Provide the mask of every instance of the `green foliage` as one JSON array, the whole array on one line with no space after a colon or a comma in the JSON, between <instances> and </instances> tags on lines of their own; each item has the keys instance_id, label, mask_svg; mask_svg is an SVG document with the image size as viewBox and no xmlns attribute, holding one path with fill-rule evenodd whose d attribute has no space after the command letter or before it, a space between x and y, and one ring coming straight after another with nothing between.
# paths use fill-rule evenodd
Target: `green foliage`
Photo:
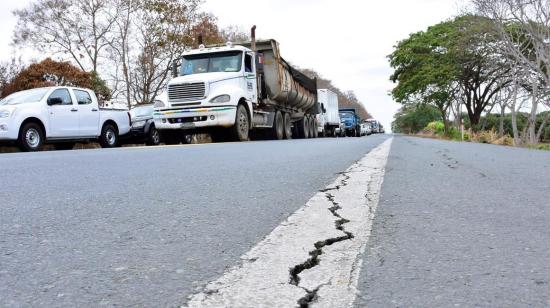
<instances>
[{"instance_id":1,"label":"green foliage","mask_svg":"<svg viewBox=\"0 0 550 308\"><path fill-rule=\"evenodd\" d=\"M485 18L469 15L465 15L430 27L426 30L412 34L406 39L398 43L393 53L389 55L390 65L395 70L390 78L396 85L391 93L396 102L403 104L416 104L421 103L434 105L444 117L452 101L456 100L459 93L464 100L468 115L472 123L477 124L481 115L493 97L505 83L501 82L509 70L498 61L494 59L494 52L488 47L495 43L497 39L492 32L491 21Z\"/></svg>"},{"instance_id":2,"label":"green foliage","mask_svg":"<svg viewBox=\"0 0 550 308\"><path fill-rule=\"evenodd\" d=\"M398 111L394 117L394 121L392 124L392 131L399 133L414 134L419 132L427 126L430 122L442 120L441 115L437 109L431 106L422 104L417 106L415 105L405 105Z\"/></svg>"},{"instance_id":3,"label":"green foliage","mask_svg":"<svg viewBox=\"0 0 550 308\"><path fill-rule=\"evenodd\" d=\"M435 122L431 122L426 126L426 130L438 135L442 135L444 134L445 126L443 122L439 121L433 121Z\"/></svg>"}]
</instances>

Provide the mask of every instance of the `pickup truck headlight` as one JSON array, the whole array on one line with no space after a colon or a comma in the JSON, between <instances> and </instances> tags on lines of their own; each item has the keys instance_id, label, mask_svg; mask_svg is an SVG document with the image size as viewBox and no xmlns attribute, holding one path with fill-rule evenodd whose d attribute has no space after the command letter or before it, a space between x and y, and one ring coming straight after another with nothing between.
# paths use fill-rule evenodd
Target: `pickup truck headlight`
<instances>
[{"instance_id":1,"label":"pickup truck headlight","mask_svg":"<svg viewBox=\"0 0 550 308\"><path fill-rule=\"evenodd\" d=\"M11 110L7 110L3 109L5 110L0 110L0 118L6 118L10 117L11 113Z\"/></svg>"},{"instance_id":2,"label":"pickup truck headlight","mask_svg":"<svg viewBox=\"0 0 550 308\"><path fill-rule=\"evenodd\" d=\"M230 100L230 96L228 95L220 95L210 100L211 103L228 103Z\"/></svg>"}]
</instances>

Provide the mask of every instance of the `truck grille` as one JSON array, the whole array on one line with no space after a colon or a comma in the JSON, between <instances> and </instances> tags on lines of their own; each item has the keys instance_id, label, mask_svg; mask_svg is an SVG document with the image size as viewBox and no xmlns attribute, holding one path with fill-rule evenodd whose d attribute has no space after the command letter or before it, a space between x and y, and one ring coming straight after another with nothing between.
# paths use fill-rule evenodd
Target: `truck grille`
<instances>
[{"instance_id":1,"label":"truck grille","mask_svg":"<svg viewBox=\"0 0 550 308\"><path fill-rule=\"evenodd\" d=\"M168 97L170 101L186 101L203 99L205 96L205 82L199 82L197 83L192 83L174 84L168 86Z\"/></svg>"}]
</instances>

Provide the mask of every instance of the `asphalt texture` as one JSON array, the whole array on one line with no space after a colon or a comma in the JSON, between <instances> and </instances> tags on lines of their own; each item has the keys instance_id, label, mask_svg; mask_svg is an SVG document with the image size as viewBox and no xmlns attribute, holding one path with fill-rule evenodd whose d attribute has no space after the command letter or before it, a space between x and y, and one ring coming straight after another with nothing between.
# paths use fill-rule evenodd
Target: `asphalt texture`
<instances>
[{"instance_id":1,"label":"asphalt texture","mask_svg":"<svg viewBox=\"0 0 550 308\"><path fill-rule=\"evenodd\" d=\"M354 304L358 307L550 307L550 152L480 144L460 143L398 136L394 139L386 170L386 174L370 240L367 247L359 284L360 293Z\"/></svg>"},{"instance_id":2,"label":"asphalt texture","mask_svg":"<svg viewBox=\"0 0 550 308\"><path fill-rule=\"evenodd\" d=\"M317 192L335 179L338 174L389 137L380 135L363 138L325 139L234 143L188 146L86 150L4 154L0 155L0 307L120 307L175 307L185 304L191 294L202 291L205 285L239 262L240 257L274 229L278 224L303 205Z\"/></svg>"}]
</instances>

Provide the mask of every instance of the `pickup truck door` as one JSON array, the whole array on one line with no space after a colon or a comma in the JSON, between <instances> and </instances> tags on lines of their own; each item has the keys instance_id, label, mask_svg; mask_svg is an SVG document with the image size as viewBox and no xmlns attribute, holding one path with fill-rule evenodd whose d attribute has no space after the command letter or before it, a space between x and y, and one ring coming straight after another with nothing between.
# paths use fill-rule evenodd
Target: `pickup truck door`
<instances>
[{"instance_id":1,"label":"pickup truck door","mask_svg":"<svg viewBox=\"0 0 550 308\"><path fill-rule=\"evenodd\" d=\"M251 102L256 103L257 101L257 80L255 64L254 57L254 53L247 52L244 57L245 77L244 84L246 91L246 99Z\"/></svg>"},{"instance_id":2,"label":"pickup truck door","mask_svg":"<svg viewBox=\"0 0 550 308\"><path fill-rule=\"evenodd\" d=\"M60 88L53 91L49 96L47 100L48 108L50 132L47 138L74 138L78 137L79 121L77 105L73 101L68 89L64 88Z\"/></svg>"},{"instance_id":3,"label":"pickup truck door","mask_svg":"<svg viewBox=\"0 0 550 308\"><path fill-rule=\"evenodd\" d=\"M84 138L87 137L93 138L98 136L100 133L99 123L100 119L100 115L97 100L93 94L85 90L73 89L73 93L76 101L78 105L79 123L79 136Z\"/></svg>"}]
</instances>

